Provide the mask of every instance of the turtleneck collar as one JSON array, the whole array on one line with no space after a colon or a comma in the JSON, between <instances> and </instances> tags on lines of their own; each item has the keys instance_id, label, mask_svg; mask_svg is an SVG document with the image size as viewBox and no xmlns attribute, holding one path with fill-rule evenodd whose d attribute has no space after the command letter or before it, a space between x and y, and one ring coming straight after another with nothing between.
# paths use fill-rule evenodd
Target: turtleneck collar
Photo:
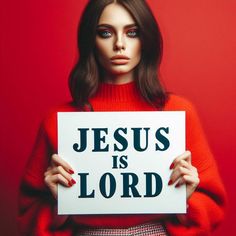
<instances>
[{"instance_id":1,"label":"turtleneck collar","mask_svg":"<svg viewBox=\"0 0 236 236\"><path fill-rule=\"evenodd\" d=\"M97 98L107 100L107 102L112 101L120 101L125 102L123 101L128 101L139 98L140 100L140 94L138 90L134 81L129 82L124 84L114 84L104 83L100 83L97 93L94 95L92 99Z\"/></svg>"}]
</instances>

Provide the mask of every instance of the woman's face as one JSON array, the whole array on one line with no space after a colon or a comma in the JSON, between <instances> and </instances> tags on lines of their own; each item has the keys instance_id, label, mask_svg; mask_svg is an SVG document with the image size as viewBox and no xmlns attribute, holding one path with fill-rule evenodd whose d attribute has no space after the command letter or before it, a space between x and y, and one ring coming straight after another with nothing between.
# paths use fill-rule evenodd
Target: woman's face
<instances>
[{"instance_id":1,"label":"woman's face","mask_svg":"<svg viewBox=\"0 0 236 236\"><path fill-rule=\"evenodd\" d=\"M126 78L133 78L133 70L138 64L140 60L141 56L141 42L139 36L139 29L130 13L122 6L118 4L113 3L108 5L103 11L100 17L97 28L96 41L96 53L99 63L104 69L106 75L118 78L121 75L130 75Z\"/></svg>"}]
</instances>

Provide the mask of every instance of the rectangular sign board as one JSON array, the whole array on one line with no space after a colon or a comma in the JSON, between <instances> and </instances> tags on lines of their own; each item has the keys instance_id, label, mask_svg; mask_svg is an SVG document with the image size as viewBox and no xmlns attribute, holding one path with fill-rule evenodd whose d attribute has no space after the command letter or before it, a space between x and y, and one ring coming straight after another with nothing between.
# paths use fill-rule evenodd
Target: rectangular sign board
<instances>
[{"instance_id":1,"label":"rectangular sign board","mask_svg":"<svg viewBox=\"0 0 236 236\"><path fill-rule=\"evenodd\" d=\"M58 112L58 153L64 160L70 164L75 172L72 176L76 183L70 188L59 185L58 192L58 214L147 214L170 213L186 213L186 187L175 188L174 185L168 186L171 171L169 168L174 159L185 151L185 112L181 111L160 111L155 112Z\"/></svg>"}]
</instances>

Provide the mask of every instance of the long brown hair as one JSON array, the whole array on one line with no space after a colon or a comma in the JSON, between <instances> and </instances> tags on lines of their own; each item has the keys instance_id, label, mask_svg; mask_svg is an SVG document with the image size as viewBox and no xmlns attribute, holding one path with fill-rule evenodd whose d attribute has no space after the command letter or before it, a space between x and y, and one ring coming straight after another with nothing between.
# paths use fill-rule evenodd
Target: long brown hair
<instances>
[{"instance_id":1,"label":"long brown hair","mask_svg":"<svg viewBox=\"0 0 236 236\"><path fill-rule=\"evenodd\" d=\"M159 68L161 62L163 50L163 41L159 27L150 9L145 0L90 0L85 8L81 17L77 35L79 56L78 62L75 65L70 74L69 81L69 87L73 100L77 106L84 107L84 105L89 104L89 98L96 93L100 80L103 69L98 64L95 57L95 41L97 29L97 25L100 17L105 7L110 4L115 2L123 6L131 14L139 28L142 50L140 63L136 67L134 72L136 85L140 92L140 93L148 103L158 108L162 108L164 106L167 99L167 95L160 81Z\"/></svg>"}]
</instances>

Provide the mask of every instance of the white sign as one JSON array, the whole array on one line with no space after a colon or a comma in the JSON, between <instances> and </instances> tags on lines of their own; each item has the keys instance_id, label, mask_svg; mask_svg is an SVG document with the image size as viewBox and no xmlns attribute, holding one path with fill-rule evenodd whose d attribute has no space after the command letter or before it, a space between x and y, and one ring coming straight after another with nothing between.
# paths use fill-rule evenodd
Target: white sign
<instances>
[{"instance_id":1,"label":"white sign","mask_svg":"<svg viewBox=\"0 0 236 236\"><path fill-rule=\"evenodd\" d=\"M175 157L181 154L185 151L185 112L166 112L58 112L58 152L61 157L70 164L75 172L72 176L77 183L70 188L59 185L58 194L58 214L144 214L167 213L186 213L186 187L175 188L174 185L168 186L169 179L171 172L169 168Z\"/></svg>"}]
</instances>

